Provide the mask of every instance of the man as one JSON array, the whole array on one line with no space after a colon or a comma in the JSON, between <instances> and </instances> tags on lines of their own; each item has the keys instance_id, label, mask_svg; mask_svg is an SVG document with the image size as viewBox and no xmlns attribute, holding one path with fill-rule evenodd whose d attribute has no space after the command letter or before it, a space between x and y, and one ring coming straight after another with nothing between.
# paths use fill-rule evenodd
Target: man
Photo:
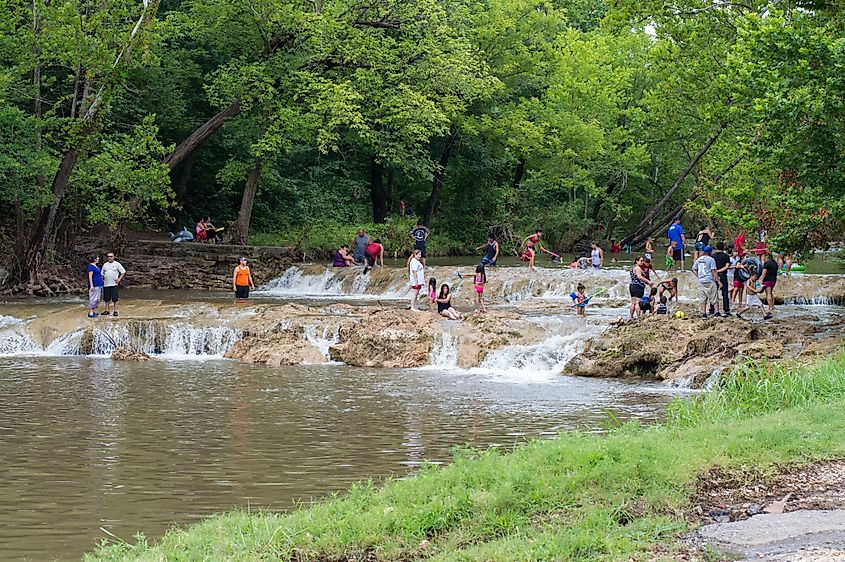
<instances>
[{"instance_id":1,"label":"man","mask_svg":"<svg viewBox=\"0 0 845 562\"><path fill-rule=\"evenodd\" d=\"M426 265L426 241L430 234L430 229L429 229L419 221L418 221L415 228L410 231L410 236L414 241L414 251L418 250L421 252L422 264Z\"/></svg>"},{"instance_id":2,"label":"man","mask_svg":"<svg viewBox=\"0 0 845 562\"><path fill-rule=\"evenodd\" d=\"M248 299L250 289L255 290L255 286L248 263L248 258L244 256L239 258L239 262L235 267L233 273L232 284L235 297L235 302L244 302Z\"/></svg>"},{"instance_id":3,"label":"man","mask_svg":"<svg viewBox=\"0 0 845 562\"><path fill-rule=\"evenodd\" d=\"M487 242L476 248L477 250L486 248L486 253L479 264L487 267L496 266L496 264L500 249L499 244L491 233L487 238Z\"/></svg>"},{"instance_id":4,"label":"man","mask_svg":"<svg viewBox=\"0 0 845 562\"><path fill-rule=\"evenodd\" d=\"M709 308L711 305L715 306L717 295L717 286L721 290L722 284L717 273L716 263L711 255L712 251L712 247L708 245L703 248L703 255L698 258L694 263L691 270L696 274L702 299L702 317L706 319Z\"/></svg>"},{"instance_id":5,"label":"man","mask_svg":"<svg viewBox=\"0 0 845 562\"><path fill-rule=\"evenodd\" d=\"M762 276L760 279L764 290L768 308L767 314L764 316L764 320L772 318L774 311L774 299L773 292L777 282L778 269L779 269L777 261L774 260L771 253L766 254L767 259L763 264Z\"/></svg>"},{"instance_id":6,"label":"man","mask_svg":"<svg viewBox=\"0 0 845 562\"><path fill-rule=\"evenodd\" d=\"M672 256L674 263L672 270L674 271L674 267L680 262L680 271L685 271L684 253L686 241L684 231L681 225L681 221L680 217L675 217L667 232L670 243L672 247Z\"/></svg>"},{"instance_id":7,"label":"man","mask_svg":"<svg viewBox=\"0 0 845 562\"><path fill-rule=\"evenodd\" d=\"M360 264L364 263L365 259L366 248L370 243L370 237L363 228L359 229L353 243L353 256L354 262Z\"/></svg>"},{"instance_id":8,"label":"man","mask_svg":"<svg viewBox=\"0 0 845 562\"><path fill-rule=\"evenodd\" d=\"M374 268L378 262L382 270L384 267L383 259L384 253L384 248L379 238L375 240L367 246L365 252L365 257L366 263L363 274L367 274L369 270Z\"/></svg>"},{"instance_id":9,"label":"man","mask_svg":"<svg viewBox=\"0 0 845 562\"><path fill-rule=\"evenodd\" d=\"M730 306L730 299L729 292L730 286L728 278L728 272L731 266L731 261L730 257L725 251L725 246L724 242L719 242L715 245L717 250L712 256L716 264L717 272L721 286L722 312L720 315L717 297L717 303L715 316L731 317Z\"/></svg>"},{"instance_id":10,"label":"man","mask_svg":"<svg viewBox=\"0 0 845 562\"><path fill-rule=\"evenodd\" d=\"M103 299L105 303L106 309L101 316L109 316L110 302L114 309L113 314L114 318L118 316L118 287L125 275L126 271L124 267L119 262L115 260L115 255L112 251L107 254L107 261L101 268L103 279Z\"/></svg>"},{"instance_id":11,"label":"man","mask_svg":"<svg viewBox=\"0 0 845 562\"><path fill-rule=\"evenodd\" d=\"M419 293L425 283L424 278L424 265L420 262L421 254L421 250L415 249L409 262L409 276L412 295L411 296L411 311L420 311L417 307L417 301Z\"/></svg>"}]
</instances>

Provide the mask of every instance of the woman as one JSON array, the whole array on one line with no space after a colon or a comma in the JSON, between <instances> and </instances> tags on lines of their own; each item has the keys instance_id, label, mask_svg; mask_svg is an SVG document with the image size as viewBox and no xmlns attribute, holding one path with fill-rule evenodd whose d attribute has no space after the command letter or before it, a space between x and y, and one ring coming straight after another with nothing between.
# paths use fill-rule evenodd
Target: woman
<instances>
[{"instance_id":1,"label":"woman","mask_svg":"<svg viewBox=\"0 0 845 562\"><path fill-rule=\"evenodd\" d=\"M631 281L629 287L629 293L631 298L631 302L629 312L629 319L633 319L635 314L638 318L642 316L642 311L639 305L640 300L644 296L646 285L653 288L654 284L643 274L644 258L641 256L636 259L635 264L630 273Z\"/></svg>"},{"instance_id":2,"label":"woman","mask_svg":"<svg viewBox=\"0 0 845 562\"><path fill-rule=\"evenodd\" d=\"M348 267L354 264L354 259L349 254L349 248L347 244L342 244L339 248L334 254L332 263L333 267Z\"/></svg>"},{"instance_id":3,"label":"woman","mask_svg":"<svg viewBox=\"0 0 845 562\"><path fill-rule=\"evenodd\" d=\"M88 278L89 309L88 318L95 318L99 316L97 312L101 299L103 290L103 280L101 270L98 265L99 259L97 256L90 256L88 260L88 264L87 268Z\"/></svg>"},{"instance_id":4,"label":"woman","mask_svg":"<svg viewBox=\"0 0 845 562\"><path fill-rule=\"evenodd\" d=\"M709 245L714 234L708 225L703 225L698 233L694 246L694 260L703 255L703 251L704 247Z\"/></svg>"},{"instance_id":5,"label":"woman","mask_svg":"<svg viewBox=\"0 0 845 562\"><path fill-rule=\"evenodd\" d=\"M603 257L604 259L603 251L598 245L596 241L592 241L591 244L591 264L594 269L600 269L603 265Z\"/></svg>"},{"instance_id":6,"label":"woman","mask_svg":"<svg viewBox=\"0 0 845 562\"><path fill-rule=\"evenodd\" d=\"M204 217L198 220L195 227L196 233L195 238L197 242L203 243L207 243L207 233L205 224Z\"/></svg>"},{"instance_id":7,"label":"woman","mask_svg":"<svg viewBox=\"0 0 845 562\"><path fill-rule=\"evenodd\" d=\"M523 243L525 250L522 256L523 261L527 261L528 263L529 270L534 271L534 264L536 253L535 246L539 249L543 249L540 243L543 233L542 229L537 229L535 234L526 237L523 241Z\"/></svg>"},{"instance_id":8,"label":"woman","mask_svg":"<svg viewBox=\"0 0 845 562\"><path fill-rule=\"evenodd\" d=\"M210 217L204 217L204 224L206 235L206 240L210 243L219 244L223 244L223 229L216 228L210 219Z\"/></svg>"},{"instance_id":9,"label":"woman","mask_svg":"<svg viewBox=\"0 0 845 562\"><path fill-rule=\"evenodd\" d=\"M463 318L461 314L452 307L450 289L448 284L443 284L441 287L440 292L436 300L439 314L444 317L454 320L462 320Z\"/></svg>"},{"instance_id":10,"label":"woman","mask_svg":"<svg viewBox=\"0 0 845 562\"><path fill-rule=\"evenodd\" d=\"M678 295L678 278L672 278L671 280L667 280L659 283L658 288L658 300L659 302L666 292L669 296L668 300L672 300L674 299L677 303Z\"/></svg>"}]
</instances>

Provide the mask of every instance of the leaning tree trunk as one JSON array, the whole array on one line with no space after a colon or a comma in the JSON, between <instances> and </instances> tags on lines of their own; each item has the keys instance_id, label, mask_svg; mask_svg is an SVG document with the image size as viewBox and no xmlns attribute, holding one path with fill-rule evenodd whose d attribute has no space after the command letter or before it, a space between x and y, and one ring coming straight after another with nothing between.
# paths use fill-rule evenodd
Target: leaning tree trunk
<instances>
[{"instance_id":1,"label":"leaning tree trunk","mask_svg":"<svg viewBox=\"0 0 845 562\"><path fill-rule=\"evenodd\" d=\"M385 189L383 176L384 170L383 164L379 162L373 157L370 162L370 193L371 197L373 222L379 224L384 223L387 216L387 193Z\"/></svg>"},{"instance_id":2,"label":"leaning tree trunk","mask_svg":"<svg viewBox=\"0 0 845 562\"><path fill-rule=\"evenodd\" d=\"M172 153L165 158L165 163L169 166L171 170L177 166L191 154L206 140L224 124L228 120L238 115L241 109L240 104L240 100L237 100L205 122L183 141L176 148Z\"/></svg>"},{"instance_id":3,"label":"leaning tree trunk","mask_svg":"<svg viewBox=\"0 0 845 562\"><path fill-rule=\"evenodd\" d=\"M438 169L433 174L432 190L428 200L427 208L423 216L422 221L425 226L429 226L431 219L434 214L437 202L442 185L450 155L456 141L458 130L456 125L452 124L450 128L450 132L440 156Z\"/></svg>"},{"instance_id":4,"label":"leaning tree trunk","mask_svg":"<svg viewBox=\"0 0 845 562\"><path fill-rule=\"evenodd\" d=\"M261 172L264 164L264 158L259 156L256 161L247 178L237 221L233 228L233 243L247 245L252 211L255 198L260 181Z\"/></svg>"}]
</instances>

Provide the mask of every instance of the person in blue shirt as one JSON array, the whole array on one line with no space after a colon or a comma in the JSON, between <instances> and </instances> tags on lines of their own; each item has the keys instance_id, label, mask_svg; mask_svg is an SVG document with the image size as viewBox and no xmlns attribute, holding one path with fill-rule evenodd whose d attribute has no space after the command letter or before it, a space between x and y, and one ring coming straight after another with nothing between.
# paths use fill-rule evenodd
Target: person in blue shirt
<instances>
[{"instance_id":1,"label":"person in blue shirt","mask_svg":"<svg viewBox=\"0 0 845 562\"><path fill-rule=\"evenodd\" d=\"M672 256L674 263L672 270L674 270L674 266L680 263L680 271L685 271L684 256L684 252L686 241L683 228L680 223L681 221L679 217L675 217L667 232L670 244L672 248Z\"/></svg>"},{"instance_id":2,"label":"person in blue shirt","mask_svg":"<svg viewBox=\"0 0 845 562\"><path fill-rule=\"evenodd\" d=\"M96 256L90 256L87 268L88 276L89 311L88 318L95 318L99 316L97 312L101 299L103 290L103 279L101 270L98 264L100 259Z\"/></svg>"}]
</instances>

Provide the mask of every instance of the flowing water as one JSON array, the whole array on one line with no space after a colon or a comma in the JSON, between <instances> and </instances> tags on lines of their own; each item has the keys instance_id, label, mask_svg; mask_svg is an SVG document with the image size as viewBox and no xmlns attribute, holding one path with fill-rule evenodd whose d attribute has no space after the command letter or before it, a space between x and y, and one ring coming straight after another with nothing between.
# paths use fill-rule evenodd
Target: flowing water
<instances>
[{"instance_id":1,"label":"flowing water","mask_svg":"<svg viewBox=\"0 0 845 562\"><path fill-rule=\"evenodd\" d=\"M423 462L447 463L455 445L509 448L530 438L549 438L567 429L602 430L618 419L659 419L668 401L687 390L653 383L560 377L563 365L622 313L627 297L626 270L589 271L501 268L491 272L487 295L493 307L521 313L524 322L543 331L535 343L498 347L473 368L459 369L460 325L442 320L426 366L415 369L364 369L331 362L278 367L245 364L221 358L249 330L263 309L291 301L318 306L302 323L301 339L316 349L313 358L328 360L328 348L339 340L338 322L353 306L402 307L396 300L407 298L406 275L402 268L377 271L364 278L358 271L303 264L261 288L249 307L232 306L226 294L157 293L125 291L121 319L86 320L80 298L4 303L0 321L0 560L75 559L109 533L128 539L138 530L155 539L171 526L188 524L213 513L238 508L284 510L299 501L317 500L356 481L406 475ZM794 302L815 303L818 315L843 313L823 291L842 276L807 276L784 280ZM589 292L601 292L585 319L576 319L563 303L577 282L586 282ZM469 281L456 275L457 265L441 264L428 272L453 285L457 307L468 307ZM108 357L116 345L127 345L155 356L147 363L114 362ZM694 294L691 279L681 278L682 299Z\"/></svg>"}]
</instances>

